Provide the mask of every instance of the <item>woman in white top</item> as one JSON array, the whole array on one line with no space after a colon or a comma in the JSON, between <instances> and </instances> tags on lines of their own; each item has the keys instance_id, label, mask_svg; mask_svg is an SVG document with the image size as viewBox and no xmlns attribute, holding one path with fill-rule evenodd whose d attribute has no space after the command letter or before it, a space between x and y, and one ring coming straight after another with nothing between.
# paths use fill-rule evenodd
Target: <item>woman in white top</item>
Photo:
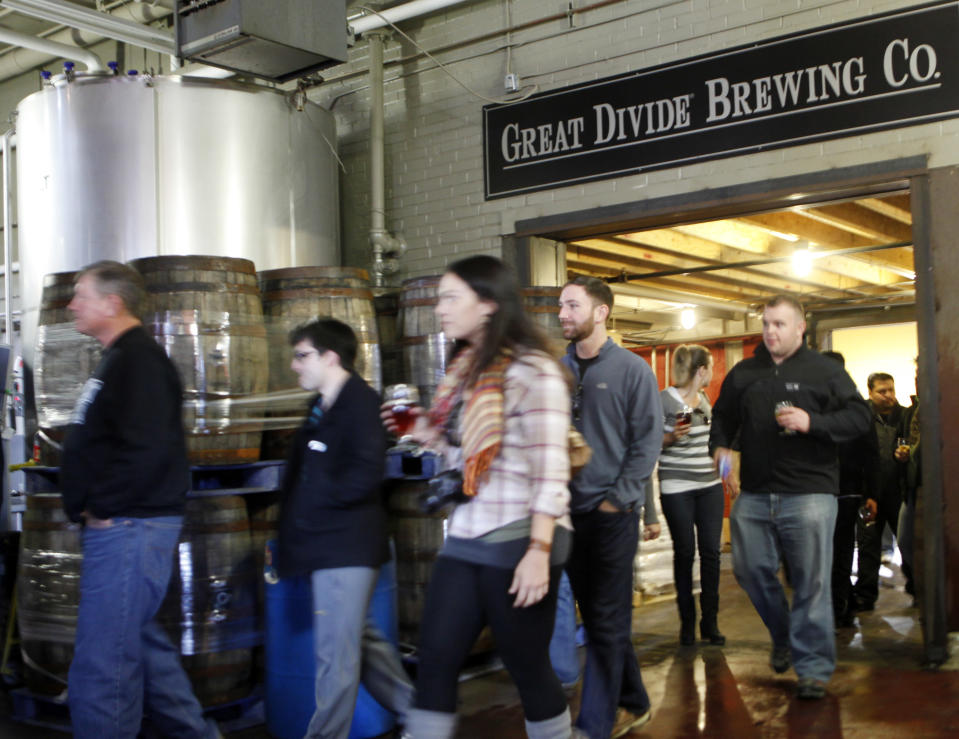
<instances>
[{"instance_id":1,"label":"woman in white top","mask_svg":"<svg viewBox=\"0 0 959 739\"><path fill-rule=\"evenodd\" d=\"M444 454L453 468L462 470L463 495L449 516L447 536L432 573L421 623L415 707L408 716L406 734L414 739L445 739L455 734L458 673L481 629L490 625L498 652L518 688L523 706L528 736L534 739L569 739L572 729L565 695L549 661L548 648L555 618L558 581L571 544L571 526L568 511L570 400L568 385L560 365L547 353L545 338L524 312L516 279L499 259L477 255L451 264L439 283L436 311L446 335L456 340L453 357L429 411L418 416L413 438Z\"/></svg>"},{"instance_id":2,"label":"woman in white top","mask_svg":"<svg viewBox=\"0 0 959 739\"><path fill-rule=\"evenodd\" d=\"M697 538L700 557L701 611L700 631L703 639L714 645L722 645L726 642L717 625L720 558L719 552L724 508L723 486L708 452L711 407L704 391L712 378L712 357L707 349L698 345L681 345L673 353L671 377L674 384L661 392L665 418L663 450L659 460L659 474L662 508L668 524L674 549L674 577L681 623L680 644L687 646L695 643L695 603L692 590L692 569Z\"/></svg>"}]
</instances>

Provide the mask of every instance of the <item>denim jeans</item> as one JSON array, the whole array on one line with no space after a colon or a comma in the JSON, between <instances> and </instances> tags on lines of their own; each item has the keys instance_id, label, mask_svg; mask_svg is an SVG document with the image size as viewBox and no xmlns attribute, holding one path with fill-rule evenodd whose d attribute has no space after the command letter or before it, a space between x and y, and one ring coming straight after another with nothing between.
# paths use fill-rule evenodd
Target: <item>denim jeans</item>
<instances>
[{"instance_id":1,"label":"denim jeans","mask_svg":"<svg viewBox=\"0 0 959 739\"><path fill-rule=\"evenodd\" d=\"M682 621L693 623L695 618L692 571L697 542L700 556L701 610L704 621L710 620L714 627L718 610L720 565L720 543L725 499L722 484L678 493L661 494L662 510L667 521L673 545L673 568L678 607Z\"/></svg>"},{"instance_id":2,"label":"denim jeans","mask_svg":"<svg viewBox=\"0 0 959 739\"><path fill-rule=\"evenodd\" d=\"M315 695L316 707L305 736L311 739L346 739L349 735L361 679L365 688L378 703L404 720L412 703L413 687L402 666L398 652L374 622L370 607L379 571L372 567L340 567L313 571L311 575L314 633L314 651L316 662Z\"/></svg>"},{"instance_id":3,"label":"denim jeans","mask_svg":"<svg viewBox=\"0 0 959 739\"><path fill-rule=\"evenodd\" d=\"M632 605L632 567L639 540L639 521L637 512L617 513L594 510L587 513L572 515L575 533L572 553L567 568L575 597L579 604L588 639L586 665L583 681L581 707L575 725L594 739L604 739L611 734L618 706L640 715L649 709L650 701L642 681L639 666L631 639Z\"/></svg>"},{"instance_id":4,"label":"denim jeans","mask_svg":"<svg viewBox=\"0 0 959 739\"><path fill-rule=\"evenodd\" d=\"M793 664L798 677L828 681L834 671L836 656L831 590L831 573L833 554L833 538L837 508L836 497L831 494L757 494L743 492L734 503L730 517L733 552L734 573L738 582L748 594L769 632L775 647L790 647ZM781 559L788 566L793 592L791 608L778 575Z\"/></svg>"},{"instance_id":5,"label":"denim jeans","mask_svg":"<svg viewBox=\"0 0 959 739\"><path fill-rule=\"evenodd\" d=\"M114 518L109 528L85 528L75 651L68 678L68 699L75 738L80 739L126 739L137 736L144 712L165 737L188 739L217 736L206 722L180 661L179 653L155 618L169 585L182 516L147 518Z\"/></svg>"},{"instance_id":6,"label":"denim jeans","mask_svg":"<svg viewBox=\"0 0 959 739\"><path fill-rule=\"evenodd\" d=\"M563 685L570 685L578 682L581 672L576 640L577 634L575 602L567 573L564 571L561 577L558 591L556 617L553 633L549 648L550 661L558 678Z\"/></svg>"}]
</instances>

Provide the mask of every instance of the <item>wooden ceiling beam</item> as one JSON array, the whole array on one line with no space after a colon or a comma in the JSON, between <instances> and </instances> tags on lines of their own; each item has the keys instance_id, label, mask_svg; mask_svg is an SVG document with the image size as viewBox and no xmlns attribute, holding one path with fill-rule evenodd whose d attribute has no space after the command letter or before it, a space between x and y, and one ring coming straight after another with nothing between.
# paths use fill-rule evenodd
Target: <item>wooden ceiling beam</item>
<instances>
[{"instance_id":1,"label":"wooden ceiling beam","mask_svg":"<svg viewBox=\"0 0 959 739\"><path fill-rule=\"evenodd\" d=\"M735 262L748 261L753 255L721 244L721 251L725 252L726 259L720 260L705 258L696 254L694 249L703 240L693 237L686 249L680 254L661 249L657 254L621 241L597 238L574 242L568 245L567 253L574 249L588 248L603 254L614 254L623 258L626 263L641 268L633 271L659 271L665 268L683 269L704 266L720 266L731 262L733 267L727 274L739 274L741 280L752 281L756 275L773 275L783 280L793 281L790 262L777 262L764 266L752 266L736 271ZM809 278L811 282L837 288L853 286L859 283L890 284L899 282L903 276L897 272L888 270L880 266L857 259L853 256L819 257L815 262L816 272ZM682 240L670 239L669 243L675 248L681 248ZM623 270L630 271L625 263Z\"/></svg>"},{"instance_id":2,"label":"wooden ceiling beam","mask_svg":"<svg viewBox=\"0 0 959 739\"><path fill-rule=\"evenodd\" d=\"M851 202L847 203L801 208L799 212L809 218L833 225L843 229L882 243L904 242L912 240L911 226L897 221Z\"/></svg>"},{"instance_id":3,"label":"wooden ceiling beam","mask_svg":"<svg viewBox=\"0 0 959 739\"><path fill-rule=\"evenodd\" d=\"M903 224L912 225L911 203L909 194L880 198L867 198L857 201L859 205Z\"/></svg>"},{"instance_id":4,"label":"wooden ceiling beam","mask_svg":"<svg viewBox=\"0 0 959 739\"><path fill-rule=\"evenodd\" d=\"M638 280L645 285L659 284L677 289L695 285L704 290L714 290L716 298L742 300L745 295L746 302L754 302L762 296L782 292L802 294L812 292L832 291L841 294L859 296L876 286L860 283L845 277L814 269L808 278L800 279L777 272L777 264L755 266L747 270L726 269L722 272L700 272L688 275L667 276ZM604 277L615 277L624 273L642 275L642 271L629 271L628 265L600 251L582 250L573 256L567 255L567 268L579 273L585 269L602 271ZM757 282L762 285L757 292Z\"/></svg>"},{"instance_id":5,"label":"wooden ceiling beam","mask_svg":"<svg viewBox=\"0 0 959 739\"><path fill-rule=\"evenodd\" d=\"M856 233L852 233L830 223L810 218L799 212L786 211L778 213L747 216L742 219L780 233L790 234L828 249L844 249L873 245L876 241ZM914 266L911 249L887 250L873 254L859 255L855 257L858 261L862 261L895 271L901 275L905 272L913 270ZM881 243L895 243L890 238Z\"/></svg>"}]
</instances>

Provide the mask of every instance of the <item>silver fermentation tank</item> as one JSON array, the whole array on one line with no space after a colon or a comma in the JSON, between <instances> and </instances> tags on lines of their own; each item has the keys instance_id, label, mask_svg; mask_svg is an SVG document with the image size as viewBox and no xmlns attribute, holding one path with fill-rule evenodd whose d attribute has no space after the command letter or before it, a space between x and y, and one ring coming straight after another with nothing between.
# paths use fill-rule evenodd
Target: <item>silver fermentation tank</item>
<instances>
[{"instance_id":1,"label":"silver fermentation tank","mask_svg":"<svg viewBox=\"0 0 959 739\"><path fill-rule=\"evenodd\" d=\"M44 274L74 270L98 259L128 260L157 255L206 255L250 258L260 270L339 263L338 173L332 148L336 143L334 117L326 110L302 100L295 106L288 94L268 88L175 76L79 75L72 79L62 77L21 101L18 107L17 135L19 255L22 284L22 339L27 362L31 365Z\"/></svg>"}]
</instances>

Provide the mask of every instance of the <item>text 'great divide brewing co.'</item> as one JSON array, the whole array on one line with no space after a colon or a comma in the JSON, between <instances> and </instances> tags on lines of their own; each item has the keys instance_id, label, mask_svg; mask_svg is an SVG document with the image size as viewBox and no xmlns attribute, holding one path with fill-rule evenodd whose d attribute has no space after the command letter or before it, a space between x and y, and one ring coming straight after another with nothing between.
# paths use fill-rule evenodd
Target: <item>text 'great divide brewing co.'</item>
<instances>
[{"instance_id":1,"label":"text 'great divide brewing co.'","mask_svg":"<svg viewBox=\"0 0 959 739\"><path fill-rule=\"evenodd\" d=\"M949 2L800 33L745 47L533 96L520 102L484 107L484 148L487 198L499 197L672 166L959 115L959 3Z\"/></svg>"}]
</instances>

